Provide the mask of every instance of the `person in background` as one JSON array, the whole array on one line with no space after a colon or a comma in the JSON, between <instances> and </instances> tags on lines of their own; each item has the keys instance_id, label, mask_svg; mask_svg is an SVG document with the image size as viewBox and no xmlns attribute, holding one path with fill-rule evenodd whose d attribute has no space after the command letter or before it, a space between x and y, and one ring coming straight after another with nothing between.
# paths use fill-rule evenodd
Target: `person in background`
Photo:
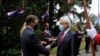
<instances>
[{"instance_id":1,"label":"person in background","mask_svg":"<svg viewBox=\"0 0 100 56\"><path fill-rule=\"evenodd\" d=\"M96 42L97 41L94 41L94 47L95 51L98 51L98 47L97 49L98 45Z\"/></svg>"},{"instance_id":2,"label":"person in background","mask_svg":"<svg viewBox=\"0 0 100 56\"><path fill-rule=\"evenodd\" d=\"M97 45L96 41L94 41L94 45L95 51L98 51L98 43ZM98 34L99 34L99 30L97 25L94 26Z\"/></svg>"},{"instance_id":3,"label":"person in background","mask_svg":"<svg viewBox=\"0 0 100 56\"><path fill-rule=\"evenodd\" d=\"M84 35L86 36L85 39L85 53L91 53L89 52L90 44L90 38L87 34L86 29L86 25L85 27L86 23L84 22L85 23L84 28Z\"/></svg>"},{"instance_id":4,"label":"person in background","mask_svg":"<svg viewBox=\"0 0 100 56\"><path fill-rule=\"evenodd\" d=\"M52 37L52 33L50 29L49 28L49 23L45 23L44 28L45 26L44 32L43 30L44 36L44 38L51 38Z\"/></svg>"},{"instance_id":5,"label":"person in background","mask_svg":"<svg viewBox=\"0 0 100 56\"><path fill-rule=\"evenodd\" d=\"M29 15L26 17L25 24L26 22L26 26L21 33L20 37L21 35L21 48L23 55L24 56L39 56L39 54L44 54L45 56L49 56L49 50L41 45L41 44L35 32L34 33L34 28L37 23L38 23L38 19L37 16L33 15Z\"/></svg>"},{"instance_id":6,"label":"person in background","mask_svg":"<svg viewBox=\"0 0 100 56\"><path fill-rule=\"evenodd\" d=\"M90 41L90 37L86 35L85 41L86 45L85 43L85 49L86 53L89 53L89 49Z\"/></svg>"},{"instance_id":7,"label":"person in background","mask_svg":"<svg viewBox=\"0 0 100 56\"><path fill-rule=\"evenodd\" d=\"M100 34L98 33L97 32L91 21L89 21L90 23L90 28L91 26L90 30L89 28L86 29L87 33L87 35L91 38L99 45L100 45ZM87 28L87 24L86 22L86 26Z\"/></svg>"},{"instance_id":8,"label":"person in background","mask_svg":"<svg viewBox=\"0 0 100 56\"><path fill-rule=\"evenodd\" d=\"M49 23L46 22L44 25L43 36L44 36L44 40L43 41L47 43L45 44L42 45L45 46L52 43L52 40L50 39L54 38L52 36L52 32L49 28Z\"/></svg>"},{"instance_id":9,"label":"person in background","mask_svg":"<svg viewBox=\"0 0 100 56\"><path fill-rule=\"evenodd\" d=\"M75 33L76 37L76 45L77 55L81 55L79 52L80 47L82 39L82 34L83 36L82 30L80 24L80 22L77 22L76 25L77 29Z\"/></svg>"},{"instance_id":10,"label":"person in background","mask_svg":"<svg viewBox=\"0 0 100 56\"><path fill-rule=\"evenodd\" d=\"M58 20L57 20L52 23L54 24L52 28L52 33L54 38L57 38L58 34L60 33L59 24Z\"/></svg>"}]
</instances>

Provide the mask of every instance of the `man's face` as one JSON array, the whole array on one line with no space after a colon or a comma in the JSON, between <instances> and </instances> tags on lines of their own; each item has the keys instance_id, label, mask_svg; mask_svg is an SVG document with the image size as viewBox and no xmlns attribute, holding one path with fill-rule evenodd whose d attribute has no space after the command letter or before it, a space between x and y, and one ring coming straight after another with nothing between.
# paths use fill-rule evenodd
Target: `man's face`
<instances>
[{"instance_id":1,"label":"man's face","mask_svg":"<svg viewBox=\"0 0 100 56\"><path fill-rule=\"evenodd\" d=\"M49 29L49 25L48 22L45 26L46 29Z\"/></svg>"},{"instance_id":2,"label":"man's face","mask_svg":"<svg viewBox=\"0 0 100 56\"><path fill-rule=\"evenodd\" d=\"M60 20L60 24L63 25L63 26L65 30L69 28L69 24L63 20Z\"/></svg>"},{"instance_id":3,"label":"man's face","mask_svg":"<svg viewBox=\"0 0 100 56\"><path fill-rule=\"evenodd\" d=\"M90 26L89 28L90 24L86 22L85 25L87 29L90 29Z\"/></svg>"},{"instance_id":4,"label":"man's face","mask_svg":"<svg viewBox=\"0 0 100 56\"><path fill-rule=\"evenodd\" d=\"M38 23L38 20L36 18L35 22L32 22L31 24L33 29Z\"/></svg>"},{"instance_id":5,"label":"man's face","mask_svg":"<svg viewBox=\"0 0 100 56\"><path fill-rule=\"evenodd\" d=\"M80 23L78 21L77 26L77 28L80 28Z\"/></svg>"}]
</instances>

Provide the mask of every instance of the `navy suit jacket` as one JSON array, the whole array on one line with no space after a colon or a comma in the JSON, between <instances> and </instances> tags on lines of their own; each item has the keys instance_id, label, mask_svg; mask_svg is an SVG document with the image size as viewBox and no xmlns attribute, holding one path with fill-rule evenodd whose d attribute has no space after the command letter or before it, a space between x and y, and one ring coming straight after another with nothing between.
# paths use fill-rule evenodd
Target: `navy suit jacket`
<instances>
[{"instance_id":1,"label":"navy suit jacket","mask_svg":"<svg viewBox=\"0 0 100 56\"><path fill-rule=\"evenodd\" d=\"M41 45L38 38L34 32L31 28L26 27L26 28L23 32L21 36L21 46L23 54L23 56L39 56L39 54L45 54L47 56L49 55L49 51Z\"/></svg>"},{"instance_id":2,"label":"navy suit jacket","mask_svg":"<svg viewBox=\"0 0 100 56\"><path fill-rule=\"evenodd\" d=\"M60 44L60 40L61 32L58 37L59 38L55 41L56 42L52 44L51 47L51 48L55 48L53 47L57 46L57 56L76 56L75 46L74 42L75 44L75 34L69 30L67 34L65 36L61 43Z\"/></svg>"}]
</instances>

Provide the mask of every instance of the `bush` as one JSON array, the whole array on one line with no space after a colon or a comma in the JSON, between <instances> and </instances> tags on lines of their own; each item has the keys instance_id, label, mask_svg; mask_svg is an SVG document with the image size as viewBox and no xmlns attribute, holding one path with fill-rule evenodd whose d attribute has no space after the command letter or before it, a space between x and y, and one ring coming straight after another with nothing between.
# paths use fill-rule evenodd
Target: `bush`
<instances>
[{"instance_id":1,"label":"bush","mask_svg":"<svg viewBox=\"0 0 100 56\"><path fill-rule=\"evenodd\" d=\"M21 55L20 50L13 49L9 49L9 50L2 51L0 54L0 56L20 56Z\"/></svg>"}]
</instances>

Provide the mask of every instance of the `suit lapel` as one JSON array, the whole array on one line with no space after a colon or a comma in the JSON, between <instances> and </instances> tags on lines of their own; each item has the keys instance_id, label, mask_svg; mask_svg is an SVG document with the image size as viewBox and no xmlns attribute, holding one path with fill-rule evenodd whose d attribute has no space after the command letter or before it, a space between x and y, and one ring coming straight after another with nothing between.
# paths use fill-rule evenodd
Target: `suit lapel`
<instances>
[{"instance_id":1,"label":"suit lapel","mask_svg":"<svg viewBox=\"0 0 100 56\"><path fill-rule=\"evenodd\" d=\"M59 46L65 41L63 40L67 40L69 38L70 34L70 29L68 32L64 37L61 43L60 42L59 40L58 46ZM59 39L60 41L60 36Z\"/></svg>"}]
</instances>

